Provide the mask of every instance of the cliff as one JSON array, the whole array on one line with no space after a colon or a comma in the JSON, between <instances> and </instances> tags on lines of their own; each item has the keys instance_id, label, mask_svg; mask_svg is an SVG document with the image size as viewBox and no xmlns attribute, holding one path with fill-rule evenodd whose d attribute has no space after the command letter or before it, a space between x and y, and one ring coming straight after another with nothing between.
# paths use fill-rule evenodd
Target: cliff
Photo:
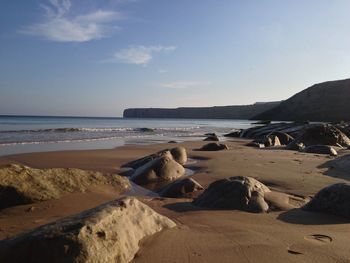
<instances>
[{"instance_id":1,"label":"cliff","mask_svg":"<svg viewBox=\"0 0 350 263\"><path fill-rule=\"evenodd\" d=\"M264 103L256 103L251 105L229 106L200 107L192 107L170 108L132 108L124 110L123 117L126 118L181 118L204 119L249 119L255 116L271 109L277 106L281 102L268 102Z\"/></svg>"},{"instance_id":2,"label":"cliff","mask_svg":"<svg viewBox=\"0 0 350 263\"><path fill-rule=\"evenodd\" d=\"M316 84L298 93L281 103L277 106L263 113L256 115L253 119L288 121L350 121L350 79L343 80L331 81Z\"/></svg>"}]
</instances>

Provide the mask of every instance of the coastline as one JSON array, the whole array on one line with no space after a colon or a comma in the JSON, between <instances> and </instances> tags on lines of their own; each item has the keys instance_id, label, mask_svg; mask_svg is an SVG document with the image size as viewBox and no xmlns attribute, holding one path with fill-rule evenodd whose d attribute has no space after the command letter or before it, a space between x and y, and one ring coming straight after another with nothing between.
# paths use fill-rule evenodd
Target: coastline
<instances>
[{"instance_id":1,"label":"coastline","mask_svg":"<svg viewBox=\"0 0 350 263\"><path fill-rule=\"evenodd\" d=\"M239 262L340 262L350 257L350 253L347 249L347 238L350 231L350 224L344 224L344 220L338 217L316 213L306 212L294 209L282 211L275 211L265 214L252 214L240 211L224 211L200 209L191 206L190 199L154 198L140 196L140 199L161 214L167 216L179 225L176 229L167 230L142 241L141 249L132 262L196 262L231 262L234 257ZM176 144L185 147L189 157L199 160L190 167L196 172L191 177L205 187L216 180L233 176L251 176L264 183L277 192L284 193L296 198L308 198L325 186L338 182L344 182L341 172L326 165L332 158L326 155L308 154L280 149L258 149L245 146L251 140L234 138L225 141L231 150L216 152L193 151L206 143L202 141L190 141ZM18 163L37 168L75 168L112 173L120 173L120 166L127 162L169 147L174 147L175 144L161 143L145 145L128 145L110 149L44 152L14 155L0 157L0 165L11 163ZM0 211L1 239L82 211L121 196L107 186L97 189L91 189L85 193L68 194L59 199L4 209ZM323 234L331 237L333 242L322 244L312 239L312 234ZM28 208L35 206L35 211L28 212ZM278 197L272 197L276 202L281 201ZM333 176L327 175L331 170Z\"/></svg>"}]
</instances>

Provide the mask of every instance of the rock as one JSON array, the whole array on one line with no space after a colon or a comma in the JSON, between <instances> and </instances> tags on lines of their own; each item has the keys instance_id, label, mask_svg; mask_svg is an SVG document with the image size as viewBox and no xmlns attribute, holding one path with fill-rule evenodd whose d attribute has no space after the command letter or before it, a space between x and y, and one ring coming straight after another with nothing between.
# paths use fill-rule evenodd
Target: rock
<instances>
[{"instance_id":1,"label":"rock","mask_svg":"<svg viewBox=\"0 0 350 263\"><path fill-rule=\"evenodd\" d=\"M172 156L175 161L182 165L186 164L187 160L187 153L184 147L175 147L170 150L170 152Z\"/></svg>"},{"instance_id":2,"label":"rock","mask_svg":"<svg viewBox=\"0 0 350 263\"><path fill-rule=\"evenodd\" d=\"M219 139L216 135L214 136L209 136L202 141L219 141Z\"/></svg>"},{"instance_id":3,"label":"rock","mask_svg":"<svg viewBox=\"0 0 350 263\"><path fill-rule=\"evenodd\" d=\"M227 150L229 149L227 145L223 144L213 143L209 143L204 145L198 150L203 151L212 151Z\"/></svg>"},{"instance_id":4,"label":"rock","mask_svg":"<svg viewBox=\"0 0 350 263\"><path fill-rule=\"evenodd\" d=\"M159 195L163 197L177 198L184 197L188 197L188 194L204 189L200 184L193 179L191 178L187 178L173 182L164 188L159 192Z\"/></svg>"},{"instance_id":5,"label":"rock","mask_svg":"<svg viewBox=\"0 0 350 263\"><path fill-rule=\"evenodd\" d=\"M311 211L321 212L325 213L332 214L343 217L350 218L350 185L346 183L337 183L324 188L317 193L312 200L303 207L303 209Z\"/></svg>"},{"instance_id":6,"label":"rock","mask_svg":"<svg viewBox=\"0 0 350 263\"><path fill-rule=\"evenodd\" d=\"M66 169L61 168L49 169L35 169L23 165L13 164L0 166L0 209L12 206L59 198L63 194L77 192L83 192L92 187L102 185L109 185L114 186L117 191L122 192L128 190L131 186L128 179L114 174L105 174L98 172L88 171L70 168Z\"/></svg>"},{"instance_id":7,"label":"rock","mask_svg":"<svg viewBox=\"0 0 350 263\"><path fill-rule=\"evenodd\" d=\"M305 147L305 145L303 143L294 141L292 142L291 143L287 145L286 149L288 150L303 151Z\"/></svg>"},{"instance_id":8,"label":"rock","mask_svg":"<svg viewBox=\"0 0 350 263\"><path fill-rule=\"evenodd\" d=\"M255 140L247 144L247 146L255 147L260 148L265 148L265 144L261 142Z\"/></svg>"},{"instance_id":9,"label":"rock","mask_svg":"<svg viewBox=\"0 0 350 263\"><path fill-rule=\"evenodd\" d=\"M225 209L242 210L250 212L266 212L269 208L264 199L264 193L270 192L268 187L251 177L246 177L238 176L220 180L214 182L194 201L194 205L217 209Z\"/></svg>"},{"instance_id":10,"label":"rock","mask_svg":"<svg viewBox=\"0 0 350 263\"><path fill-rule=\"evenodd\" d=\"M281 146L281 144L278 137L275 135L269 135L264 139L263 143L265 146L266 147L270 147Z\"/></svg>"},{"instance_id":11,"label":"rock","mask_svg":"<svg viewBox=\"0 0 350 263\"><path fill-rule=\"evenodd\" d=\"M295 143L302 143L306 146L316 145L320 145L341 146L346 147L350 146L350 139L342 132L338 129L332 125L328 124L319 124L315 125L310 125L299 137L294 140Z\"/></svg>"},{"instance_id":12,"label":"rock","mask_svg":"<svg viewBox=\"0 0 350 263\"><path fill-rule=\"evenodd\" d=\"M173 144L177 143L177 141L171 140L172 141L168 141L168 143L173 143L171 144L175 143Z\"/></svg>"},{"instance_id":13,"label":"rock","mask_svg":"<svg viewBox=\"0 0 350 263\"><path fill-rule=\"evenodd\" d=\"M183 165L187 162L187 154L185 148L179 146L171 149L166 149L150 155L141 158L136 160L134 160L123 165L121 166L124 167L129 167L135 169L136 169L144 165L149 162L162 156L169 155L169 151L172 156L173 159Z\"/></svg>"},{"instance_id":14,"label":"rock","mask_svg":"<svg viewBox=\"0 0 350 263\"><path fill-rule=\"evenodd\" d=\"M238 129L240 130L236 130L224 135L224 137L228 137L235 138L241 137L240 136L242 132L242 129Z\"/></svg>"},{"instance_id":15,"label":"rock","mask_svg":"<svg viewBox=\"0 0 350 263\"><path fill-rule=\"evenodd\" d=\"M262 120L258 121L251 124L264 125L269 125L271 122L271 120Z\"/></svg>"},{"instance_id":16,"label":"rock","mask_svg":"<svg viewBox=\"0 0 350 263\"><path fill-rule=\"evenodd\" d=\"M171 153L168 152L162 156L150 161L142 166L136 169L130 179L137 184L144 185L152 183L158 183L168 181L172 181L177 179L185 175L185 171L184 167L175 161L172 157Z\"/></svg>"},{"instance_id":17,"label":"rock","mask_svg":"<svg viewBox=\"0 0 350 263\"><path fill-rule=\"evenodd\" d=\"M268 136L277 136L281 145L287 145L293 141L295 139L292 136L286 133L278 131L273 131L275 132L271 132Z\"/></svg>"},{"instance_id":18,"label":"rock","mask_svg":"<svg viewBox=\"0 0 350 263\"><path fill-rule=\"evenodd\" d=\"M134 130L141 132L146 132L153 133L154 131L154 129L148 128L138 128Z\"/></svg>"},{"instance_id":19,"label":"rock","mask_svg":"<svg viewBox=\"0 0 350 263\"><path fill-rule=\"evenodd\" d=\"M337 152L333 147L326 145L311 145L313 146L309 146L304 149L304 152L309 153L324 154L328 154L332 156L337 156Z\"/></svg>"},{"instance_id":20,"label":"rock","mask_svg":"<svg viewBox=\"0 0 350 263\"><path fill-rule=\"evenodd\" d=\"M133 197L127 197L107 203L73 216L48 224L6 240L0 241L0 262L14 263L23 262L31 263L46 262L117 262L124 263L129 262L133 259L139 248L139 242L144 238L154 234L164 229L172 228L176 226L174 222L167 218L157 213L149 207Z\"/></svg>"},{"instance_id":21,"label":"rock","mask_svg":"<svg viewBox=\"0 0 350 263\"><path fill-rule=\"evenodd\" d=\"M216 133L206 133L203 135L208 136L217 136Z\"/></svg>"}]
</instances>

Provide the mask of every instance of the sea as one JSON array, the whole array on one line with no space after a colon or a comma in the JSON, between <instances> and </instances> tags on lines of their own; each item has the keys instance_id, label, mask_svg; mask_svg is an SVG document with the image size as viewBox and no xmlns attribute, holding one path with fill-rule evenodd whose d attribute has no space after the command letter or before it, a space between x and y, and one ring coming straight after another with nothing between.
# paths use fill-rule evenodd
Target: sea
<instances>
[{"instance_id":1,"label":"sea","mask_svg":"<svg viewBox=\"0 0 350 263\"><path fill-rule=\"evenodd\" d=\"M111 149L123 145L161 143L173 140L178 142L203 139L204 133L216 133L219 135L229 132L234 129L243 128L248 128L252 126L251 121L247 120L189 119L134 119L103 117L58 117L36 116L0 116L0 156L23 153L48 151L71 150L94 149Z\"/></svg>"}]
</instances>

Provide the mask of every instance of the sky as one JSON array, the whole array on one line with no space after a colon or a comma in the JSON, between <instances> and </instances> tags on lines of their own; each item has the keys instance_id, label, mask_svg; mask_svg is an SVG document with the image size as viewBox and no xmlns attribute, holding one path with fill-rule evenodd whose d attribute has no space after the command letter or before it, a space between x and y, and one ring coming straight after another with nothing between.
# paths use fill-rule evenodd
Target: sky
<instances>
[{"instance_id":1,"label":"sky","mask_svg":"<svg viewBox=\"0 0 350 263\"><path fill-rule=\"evenodd\" d=\"M255 102L283 100L316 83L350 77L350 0L340 0L169 0L0 0L0 115L110 116L122 116L123 109L134 107L169 107L229 105L251 104Z\"/></svg>"}]
</instances>

